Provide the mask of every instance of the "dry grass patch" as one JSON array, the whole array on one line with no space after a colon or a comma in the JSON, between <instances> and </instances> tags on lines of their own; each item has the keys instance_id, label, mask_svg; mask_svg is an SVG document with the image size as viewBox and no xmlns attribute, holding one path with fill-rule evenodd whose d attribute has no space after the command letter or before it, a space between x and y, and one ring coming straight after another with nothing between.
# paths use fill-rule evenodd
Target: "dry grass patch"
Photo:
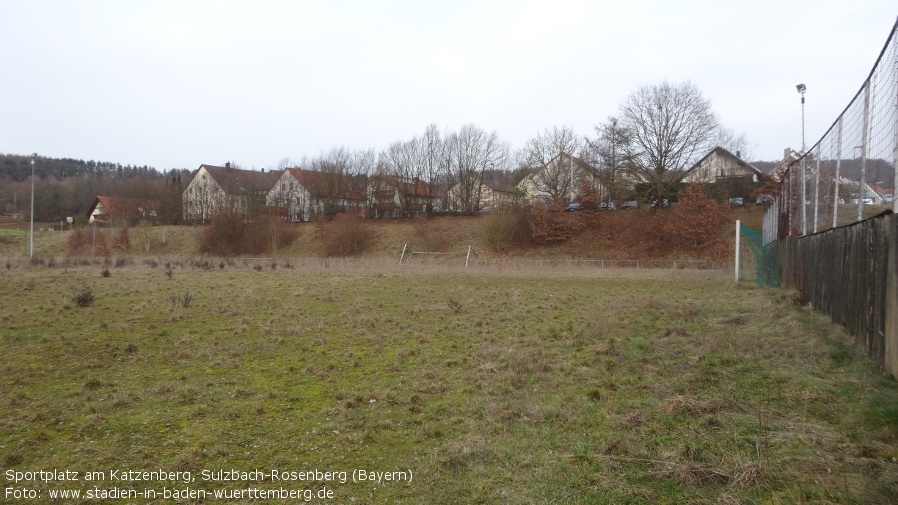
<instances>
[{"instance_id":1,"label":"dry grass patch","mask_svg":"<svg viewBox=\"0 0 898 505\"><path fill-rule=\"evenodd\" d=\"M416 479L409 485L336 485L336 498L345 502L487 503L894 503L898 476L898 387L869 366L839 329L775 291L731 288L730 276L705 272L606 272L590 269L401 269L393 262L305 259L291 269L251 268L258 263L209 259L211 269L185 258L170 257L120 266L108 280L97 277L97 265L12 268L0 297L0 343L5 359L0 367L9 387L1 388L0 461L18 468L84 468L85 461L100 461L117 468L151 469L278 466L287 469L413 469ZM98 295L91 309L59 306L85 284ZM455 299L464 309L456 314L446 302ZM187 291L196 297L185 307L182 301Z\"/></svg>"}]
</instances>

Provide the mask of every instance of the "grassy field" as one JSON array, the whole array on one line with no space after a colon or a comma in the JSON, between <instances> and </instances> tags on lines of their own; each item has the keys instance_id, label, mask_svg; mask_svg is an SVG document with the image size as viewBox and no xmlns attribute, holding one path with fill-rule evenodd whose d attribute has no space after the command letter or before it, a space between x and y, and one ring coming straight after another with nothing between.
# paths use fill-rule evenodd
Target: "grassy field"
<instances>
[{"instance_id":1,"label":"grassy field","mask_svg":"<svg viewBox=\"0 0 898 505\"><path fill-rule=\"evenodd\" d=\"M330 489L334 496L311 503L894 503L898 498L898 386L859 355L843 331L806 307L795 306L788 291L733 287L730 277L716 272L567 270L533 271L397 269L393 264L319 260L293 264L197 261L156 265L140 262L115 268L96 265L10 266L1 270L0 313L0 471L73 470L102 472L108 480L99 483L27 481L4 486L36 489L47 503L50 489L247 489ZM281 482L203 482L202 469L347 472L346 479ZM111 471L190 471L193 481L110 482ZM397 481L352 482L355 471L392 472ZM79 307L74 298L88 290L96 297L91 306ZM269 503L305 503L304 499L271 499ZM176 503L159 497L136 503ZM214 499L192 499L179 503L213 503ZM58 503L100 503L68 499Z\"/></svg>"}]
</instances>

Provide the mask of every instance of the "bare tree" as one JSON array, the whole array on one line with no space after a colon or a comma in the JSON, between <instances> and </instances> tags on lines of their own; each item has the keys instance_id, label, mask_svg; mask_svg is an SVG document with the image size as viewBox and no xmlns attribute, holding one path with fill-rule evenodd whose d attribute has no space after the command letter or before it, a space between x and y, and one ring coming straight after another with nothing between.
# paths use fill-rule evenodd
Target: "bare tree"
<instances>
[{"instance_id":1,"label":"bare tree","mask_svg":"<svg viewBox=\"0 0 898 505\"><path fill-rule=\"evenodd\" d=\"M501 168L508 156L508 146L500 140L496 132L488 133L473 124L461 126L458 132L452 133L447 139L445 152L448 171L448 184L451 193L450 206L461 213L472 214L480 211L483 194L483 173L488 169Z\"/></svg>"},{"instance_id":2,"label":"bare tree","mask_svg":"<svg viewBox=\"0 0 898 505\"><path fill-rule=\"evenodd\" d=\"M621 107L622 124L631 132L633 141L627 153L632 160L635 172L649 187L647 198L660 200L669 197L692 165L712 148L718 128L718 120L712 111L710 101L704 98L697 86L689 82L677 85L666 82L659 85L640 87L628 97Z\"/></svg>"},{"instance_id":3,"label":"bare tree","mask_svg":"<svg viewBox=\"0 0 898 505\"><path fill-rule=\"evenodd\" d=\"M448 161L446 149L446 142L435 124L429 124L419 142L419 152L421 166L419 172L419 177L428 183L431 194L427 195L433 197L438 189L440 179L444 177L448 172Z\"/></svg>"},{"instance_id":4,"label":"bare tree","mask_svg":"<svg viewBox=\"0 0 898 505\"><path fill-rule=\"evenodd\" d=\"M715 143L719 146L734 154L742 160L751 160L754 154L750 145L744 133L738 134L732 129L720 126L717 132L717 137Z\"/></svg>"},{"instance_id":5,"label":"bare tree","mask_svg":"<svg viewBox=\"0 0 898 505\"><path fill-rule=\"evenodd\" d=\"M582 141L569 126L546 128L542 133L529 139L523 151L524 162L536 171L533 178L535 192L544 195L553 202L560 203L571 200L576 184L572 156L582 148Z\"/></svg>"},{"instance_id":6,"label":"bare tree","mask_svg":"<svg viewBox=\"0 0 898 505\"><path fill-rule=\"evenodd\" d=\"M311 160L308 164L312 170L320 175L310 178L311 187L307 189L318 198L318 208L312 210L312 214L322 214L329 219L350 206L355 206L362 203L366 178L369 172L373 171L376 161L376 157L373 150L354 150L341 146L324 153Z\"/></svg>"},{"instance_id":7,"label":"bare tree","mask_svg":"<svg viewBox=\"0 0 898 505\"><path fill-rule=\"evenodd\" d=\"M416 137L408 141L398 141L391 144L385 151L381 153L377 176L372 181L373 189L372 196L375 209L378 215L389 216L406 216L410 214L414 195L410 194L408 189L421 172L420 140Z\"/></svg>"},{"instance_id":8,"label":"bare tree","mask_svg":"<svg viewBox=\"0 0 898 505\"><path fill-rule=\"evenodd\" d=\"M612 202L620 203L629 181L632 162L628 154L632 140L631 132L622 123L619 118L612 116L605 123L595 126L596 138L587 140L590 156L590 161L598 170L598 176L604 191L600 198L606 204Z\"/></svg>"}]
</instances>

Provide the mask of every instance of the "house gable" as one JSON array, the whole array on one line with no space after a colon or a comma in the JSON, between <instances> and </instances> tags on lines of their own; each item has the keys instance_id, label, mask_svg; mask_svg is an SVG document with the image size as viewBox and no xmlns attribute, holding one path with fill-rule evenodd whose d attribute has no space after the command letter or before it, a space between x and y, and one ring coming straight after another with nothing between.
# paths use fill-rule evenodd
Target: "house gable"
<instances>
[{"instance_id":1,"label":"house gable","mask_svg":"<svg viewBox=\"0 0 898 505\"><path fill-rule=\"evenodd\" d=\"M713 183L725 180L749 180L757 183L764 175L762 171L720 146L717 146L706 155L693 165L681 181L688 183L694 182Z\"/></svg>"},{"instance_id":2,"label":"house gable","mask_svg":"<svg viewBox=\"0 0 898 505\"><path fill-rule=\"evenodd\" d=\"M253 217L264 205L270 190L281 175L280 171L263 172L233 168L228 164L224 167L203 164L199 167L183 192L184 218L204 222L222 210L229 209L243 213L246 218Z\"/></svg>"},{"instance_id":3,"label":"house gable","mask_svg":"<svg viewBox=\"0 0 898 505\"><path fill-rule=\"evenodd\" d=\"M292 221L308 221L346 211L350 208L359 208L365 204L365 194L354 178L340 174L331 174L297 168L287 168L268 193L267 205L285 210L286 217Z\"/></svg>"},{"instance_id":4,"label":"house gable","mask_svg":"<svg viewBox=\"0 0 898 505\"><path fill-rule=\"evenodd\" d=\"M159 201L150 199L140 199L103 196L96 196L86 215L90 224L111 224L115 221L127 225L142 219L152 219L157 216Z\"/></svg>"}]
</instances>

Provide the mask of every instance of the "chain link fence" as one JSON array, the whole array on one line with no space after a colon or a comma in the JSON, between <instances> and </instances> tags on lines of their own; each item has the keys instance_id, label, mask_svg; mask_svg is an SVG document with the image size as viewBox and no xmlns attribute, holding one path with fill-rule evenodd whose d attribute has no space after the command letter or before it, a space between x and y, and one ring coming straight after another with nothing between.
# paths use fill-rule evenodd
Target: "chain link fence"
<instances>
[{"instance_id":1,"label":"chain link fence","mask_svg":"<svg viewBox=\"0 0 898 505\"><path fill-rule=\"evenodd\" d=\"M790 235L804 236L862 220L890 209L898 214L898 204L895 200L895 187L898 176L898 39L896 22L870 74L848 105L820 140L804 152L793 153L773 175L781 184L779 193L764 219L763 241L765 245Z\"/></svg>"}]
</instances>

